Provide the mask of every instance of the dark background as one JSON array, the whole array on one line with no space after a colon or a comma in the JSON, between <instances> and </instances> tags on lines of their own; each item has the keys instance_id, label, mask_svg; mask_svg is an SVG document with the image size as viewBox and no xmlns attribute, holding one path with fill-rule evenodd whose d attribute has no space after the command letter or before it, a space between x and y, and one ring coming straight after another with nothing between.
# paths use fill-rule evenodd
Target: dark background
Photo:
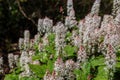
<instances>
[{"instance_id":1,"label":"dark background","mask_svg":"<svg viewBox=\"0 0 120 80\"><path fill-rule=\"evenodd\" d=\"M9 53L11 50L11 44L19 42L18 41L19 37L23 37L23 33L25 29L31 30L30 31L31 35L31 39L37 32L37 22L38 18L45 18L43 17L47 16L52 19L53 19L54 23L54 24L59 21L66 17L66 4L67 0L0 0L0 53ZM73 0L74 4L74 8L76 13L76 17L78 21L79 20L85 17L90 11L93 4L95 0ZM102 16L105 14L111 14L113 0L102 0L101 5L101 7L99 15ZM62 7L64 12L63 15L60 11L60 7ZM23 10L23 14L22 12Z\"/></svg>"}]
</instances>

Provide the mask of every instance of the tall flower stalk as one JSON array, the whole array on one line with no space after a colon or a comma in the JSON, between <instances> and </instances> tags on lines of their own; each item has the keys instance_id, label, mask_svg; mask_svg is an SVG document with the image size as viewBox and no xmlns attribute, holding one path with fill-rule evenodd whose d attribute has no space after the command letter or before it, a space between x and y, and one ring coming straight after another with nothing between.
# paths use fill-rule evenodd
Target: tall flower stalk
<instances>
[{"instance_id":1,"label":"tall flower stalk","mask_svg":"<svg viewBox=\"0 0 120 80\"><path fill-rule=\"evenodd\" d=\"M76 20L75 13L73 6L73 0L67 0L67 16L65 20L65 25L67 28L71 28L77 25L77 20L76 22L75 18Z\"/></svg>"},{"instance_id":2,"label":"tall flower stalk","mask_svg":"<svg viewBox=\"0 0 120 80\"><path fill-rule=\"evenodd\" d=\"M113 5L112 14L113 16L117 16L120 12L120 0L113 0Z\"/></svg>"},{"instance_id":3,"label":"tall flower stalk","mask_svg":"<svg viewBox=\"0 0 120 80\"><path fill-rule=\"evenodd\" d=\"M24 33L24 50L28 50L30 47L30 34L29 30L25 30Z\"/></svg>"},{"instance_id":4,"label":"tall flower stalk","mask_svg":"<svg viewBox=\"0 0 120 80\"><path fill-rule=\"evenodd\" d=\"M3 57L0 57L0 74L3 73Z\"/></svg>"},{"instance_id":5,"label":"tall flower stalk","mask_svg":"<svg viewBox=\"0 0 120 80\"><path fill-rule=\"evenodd\" d=\"M63 50L65 46L65 38L66 30L67 30L63 23L60 22L56 24L58 25L55 26L55 33L56 35L55 39L56 53L58 55L61 53L63 53Z\"/></svg>"},{"instance_id":6,"label":"tall flower stalk","mask_svg":"<svg viewBox=\"0 0 120 80\"><path fill-rule=\"evenodd\" d=\"M113 78L115 70L116 60L116 55L113 47L110 43L108 46L107 53L105 54L105 58L106 62L105 60L106 68L106 69L108 73L108 80L113 80Z\"/></svg>"},{"instance_id":7,"label":"tall flower stalk","mask_svg":"<svg viewBox=\"0 0 120 80\"><path fill-rule=\"evenodd\" d=\"M40 35L42 35L46 33L48 33L52 31L53 23L53 21L47 17L43 18L45 19L39 19L38 22L38 31Z\"/></svg>"},{"instance_id":8,"label":"tall flower stalk","mask_svg":"<svg viewBox=\"0 0 120 80\"><path fill-rule=\"evenodd\" d=\"M92 7L91 12L90 14L93 15L98 15L99 13L100 8L100 4L101 0L95 0L95 1Z\"/></svg>"}]
</instances>

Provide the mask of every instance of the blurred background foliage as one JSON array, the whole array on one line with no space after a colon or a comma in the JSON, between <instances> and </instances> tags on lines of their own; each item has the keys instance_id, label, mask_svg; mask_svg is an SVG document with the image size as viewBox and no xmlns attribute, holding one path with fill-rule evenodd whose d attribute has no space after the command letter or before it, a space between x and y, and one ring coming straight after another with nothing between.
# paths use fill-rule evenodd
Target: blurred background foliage
<instances>
[{"instance_id":1,"label":"blurred background foliage","mask_svg":"<svg viewBox=\"0 0 120 80\"><path fill-rule=\"evenodd\" d=\"M37 33L37 22L38 18L44 18L46 16L54 20L54 24L59 21L64 19L66 15L66 4L67 0L0 0L0 52L9 52L10 44L13 43L17 43L19 38L19 37L23 37L23 31L26 29L30 30L32 39L33 35ZM85 17L90 11L93 4L95 0L73 0L74 4L74 8L76 13L76 17L78 21L79 20ZM105 14L110 14L112 9L112 4L113 0L102 0L101 4L100 15L103 16ZM63 10L63 13L60 12L60 8L64 9Z\"/></svg>"}]
</instances>

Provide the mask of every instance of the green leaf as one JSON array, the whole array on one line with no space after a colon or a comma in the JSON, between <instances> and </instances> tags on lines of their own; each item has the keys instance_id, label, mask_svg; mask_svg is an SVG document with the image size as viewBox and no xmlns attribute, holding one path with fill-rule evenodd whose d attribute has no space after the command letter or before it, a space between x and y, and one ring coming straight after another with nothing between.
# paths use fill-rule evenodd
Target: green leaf
<instances>
[{"instance_id":1,"label":"green leaf","mask_svg":"<svg viewBox=\"0 0 120 80\"><path fill-rule=\"evenodd\" d=\"M85 80L87 80L87 78L90 73L91 64L89 62L85 62L84 64L83 62L82 69L83 73L82 73Z\"/></svg>"},{"instance_id":2,"label":"green leaf","mask_svg":"<svg viewBox=\"0 0 120 80\"><path fill-rule=\"evenodd\" d=\"M99 56L97 57L96 57L90 60L90 64L91 63L93 67L96 66L104 66L105 64L105 60L103 56ZM99 63L99 64L98 65L98 63Z\"/></svg>"},{"instance_id":3,"label":"green leaf","mask_svg":"<svg viewBox=\"0 0 120 80\"><path fill-rule=\"evenodd\" d=\"M55 38L55 35L56 34L52 33L48 35L48 39L49 43L53 43Z\"/></svg>"},{"instance_id":4,"label":"green leaf","mask_svg":"<svg viewBox=\"0 0 120 80\"><path fill-rule=\"evenodd\" d=\"M48 60L48 54L46 53L42 53L40 57L40 61L44 63L46 63Z\"/></svg>"},{"instance_id":5,"label":"green leaf","mask_svg":"<svg viewBox=\"0 0 120 80\"><path fill-rule=\"evenodd\" d=\"M70 45L66 45L64 49L65 53L66 53L67 57L74 56L76 55L74 54L76 50L76 47L74 47Z\"/></svg>"},{"instance_id":6,"label":"green leaf","mask_svg":"<svg viewBox=\"0 0 120 80\"><path fill-rule=\"evenodd\" d=\"M75 68L74 73L76 76L76 80L87 80L87 78L90 73L91 64L88 62L84 62L86 63L81 64L81 69L79 70L80 69L76 69Z\"/></svg>"},{"instance_id":7,"label":"green leaf","mask_svg":"<svg viewBox=\"0 0 120 80\"><path fill-rule=\"evenodd\" d=\"M72 33L68 32L66 33L66 37L71 37L72 35Z\"/></svg>"},{"instance_id":8,"label":"green leaf","mask_svg":"<svg viewBox=\"0 0 120 80\"><path fill-rule=\"evenodd\" d=\"M36 56L32 56L32 60L40 60L40 56L38 55L34 55Z\"/></svg>"},{"instance_id":9,"label":"green leaf","mask_svg":"<svg viewBox=\"0 0 120 80\"><path fill-rule=\"evenodd\" d=\"M120 56L120 46L116 51L116 54L119 58Z\"/></svg>"},{"instance_id":10,"label":"green leaf","mask_svg":"<svg viewBox=\"0 0 120 80\"><path fill-rule=\"evenodd\" d=\"M98 69L98 73L95 79L94 77L94 80L108 80L108 77L106 76L108 76L105 70L104 71L104 66L100 66Z\"/></svg>"},{"instance_id":11,"label":"green leaf","mask_svg":"<svg viewBox=\"0 0 120 80\"><path fill-rule=\"evenodd\" d=\"M5 76L4 80L19 80L19 76L14 74L9 74L5 75Z\"/></svg>"},{"instance_id":12,"label":"green leaf","mask_svg":"<svg viewBox=\"0 0 120 80\"><path fill-rule=\"evenodd\" d=\"M67 31L65 41L68 43L70 43L71 39L72 33L68 32Z\"/></svg>"},{"instance_id":13,"label":"green leaf","mask_svg":"<svg viewBox=\"0 0 120 80\"><path fill-rule=\"evenodd\" d=\"M117 62L116 65L116 67L120 68L120 62Z\"/></svg>"},{"instance_id":14,"label":"green leaf","mask_svg":"<svg viewBox=\"0 0 120 80\"><path fill-rule=\"evenodd\" d=\"M45 47L45 51L46 50L48 54L55 54L55 49L54 45L46 45Z\"/></svg>"},{"instance_id":15,"label":"green leaf","mask_svg":"<svg viewBox=\"0 0 120 80\"><path fill-rule=\"evenodd\" d=\"M51 73L53 71L54 65L54 61L49 60L47 64L47 71L48 69Z\"/></svg>"},{"instance_id":16,"label":"green leaf","mask_svg":"<svg viewBox=\"0 0 120 80\"><path fill-rule=\"evenodd\" d=\"M81 75L80 77L81 71L82 70L76 69L75 68L74 73L76 76L76 80L81 80Z\"/></svg>"},{"instance_id":17,"label":"green leaf","mask_svg":"<svg viewBox=\"0 0 120 80\"><path fill-rule=\"evenodd\" d=\"M29 77L23 77L19 80L41 80L39 78Z\"/></svg>"},{"instance_id":18,"label":"green leaf","mask_svg":"<svg viewBox=\"0 0 120 80\"><path fill-rule=\"evenodd\" d=\"M35 75L40 78L44 78L43 77L46 71L46 67L47 69L46 65L37 65L29 64L30 68Z\"/></svg>"}]
</instances>

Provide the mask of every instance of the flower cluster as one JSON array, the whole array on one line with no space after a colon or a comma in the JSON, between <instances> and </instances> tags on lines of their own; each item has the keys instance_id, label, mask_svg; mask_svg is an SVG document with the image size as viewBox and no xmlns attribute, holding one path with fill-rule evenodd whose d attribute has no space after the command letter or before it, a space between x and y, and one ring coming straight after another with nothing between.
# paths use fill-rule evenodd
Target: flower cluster
<instances>
[{"instance_id":1,"label":"flower cluster","mask_svg":"<svg viewBox=\"0 0 120 80\"><path fill-rule=\"evenodd\" d=\"M101 0L95 0L95 1L92 7L91 12L90 14L93 15L98 15L99 14L100 4Z\"/></svg>"},{"instance_id":2,"label":"flower cluster","mask_svg":"<svg viewBox=\"0 0 120 80\"><path fill-rule=\"evenodd\" d=\"M28 50L30 46L29 47L30 39L30 34L29 30L25 30L24 33L24 50Z\"/></svg>"},{"instance_id":3,"label":"flower cluster","mask_svg":"<svg viewBox=\"0 0 120 80\"><path fill-rule=\"evenodd\" d=\"M29 67L29 63L32 63L32 54L33 56L34 52L30 51L30 46L31 48L30 41L30 35L29 30L25 30L24 35L24 44L23 48L25 49L21 50L21 55L19 60L20 64L21 70L25 70L20 74L19 78L20 76L20 78L26 76L30 76L32 74Z\"/></svg>"},{"instance_id":4,"label":"flower cluster","mask_svg":"<svg viewBox=\"0 0 120 80\"><path fill-rule=\"evenodd\" d=\"M109 15L104 15L103 20L101 23L101 27L99 32L99 36L104 36L108 33L107 32L106 33L108 25L112 20L113 22L113 16Z\"/></svg>"},{"instance_id":5,"label":"flower cluster","mask_svg":"<svg viewBox=\"0 0 120 80\"><path fill-rule=\"evenodd\" d=\"M60 54L58 53L63 53L63 49L65 46L65 38L66 30L67 30L63 23L60 22L59 21L55 27L55 33L56 35L55 40L56 52L58 56Z\"/></svg>"},{"instance_id":6,"label":"flower cluster","mask_svg":"<svg viewBox=\"0 0 120 80\"><path fill-rule=\"evenodd\" d=\"M65 65L64 64L62 60L63 59L59 57L55 62L54 65L54 71L56 71L59 75L63 76L64 72Z\"/></svg>"},{"instance_id":7,"label":"flower cluster","mask_svg":"<svg viewBox=\"0 0 120 80\"><path fill-rule=\"evenodd\" d=\"M23 70L24 70L20 75L20 77L29 76L31 75L31 70L30 72L29 64L31 60L30 61L29 55L27 51L22 51L20 59L20 65L22 69Z\"/></svg>"},{"instance_id":8,"label":"flower cluster","mask_svg":"<svg viewBox=\"0 0 120 80\"><path fill-rule=\"evenodd\" d=\"M72 33L72 40L74 41L72 41L75 46L79 47L81 43L81 40L79 35L76 30L73 30Z\"/></svg>"},{"instance_id":9,"label":"flower cluster","mask_svg":"<svg viewBox=\"0 0 120 80\"><path fill-rule=\"evenodd\" d=\"M39 19L38 22L38 30L40 34L41 35L45 33L48 33L52 31L53 23L53 21L47 17L43 18L45 19Z\"/></svg>"},{"instance_id":10,"label":"flower cluster","mask_svg":"<svg viewBox=\"0 0 120 80\"><path fill-rule=\"evenodd\" d=\"M89 14L85 17L85 19L81 21L80 21L78 26L79 28L80 37L82 40L80 41L83 41L83 44L89 43L93 43L93 40L94 42L96 38L97 40L97 35L96 37L97 33L97 31L96 30L100 27L101 17L100 17L96 15L92 16ZM96 33L96 34L95 34L95 33Z\"/></svg>"},{"instance_id":11,"label":"flower cluster","mask_svg":"<svg viewBox=\"0 0 120 80\"><path fill-rule=\"evenodd\" d=\"M102 24L101 31L103 30L104 32L104 34L105 38L103 43L105 44L109 44L109 43L113 45L111 46L115 46L114 47L119 45L120 43L120 37L119 33L120 31L119 24L120 26L119 21L120 16L119 15L115 17L117 18L113 19L113 17L107 16L109 17L106 16L109 21L110 22L105 22L107 23L103 25ZM105 25L107 26L105 27L104 27ZM103 27L105 28L104 30Z\"/></svg>"},{"instance_id":12,"label":"flower cluster","mask_svg":"<svg viewBox=\"0 0 120 80\"><path fill-rule=\"evenodd\" d=\"M8 56L9 67L12 69L16 66L18 66L19 59L19 55L14 55L13 53L9 53Z\"/></svg>"},{"instance_id":13,"label":"flower cluster","mask_svg":"<svg viewBox=\"0 0 120 80\"><path fill-rule=\"evenodd\" d=\"M15 65L14 56L12 53L9 53L8 56L9 67L12 69L13 69Z\"/></svg>"},{"instance_id":14,"label":"flower cluster","mask_svg":"<svg viewBox=\"0 0 120 80\"><path fill-rule=\"evenodd\" d=\"M55 62L54 65L54 71L52 72L52 76L49 71L46 71L46 74L44 76L44 80L64 80L65 72L65 65L62 60L63 59L59 57Z\"/></svg>"},{"instance_id":15,"label":"flower cluster","mask_svg":"<svg viewBox=\"0 0 120 80\"><path fill-rule=\"evenodd\" d=\"M48 44L48 34L45 34L43 38L43 44L44 46Z\"/></svg>"},{"instance_id":16,"label":"flower cluster","mask_svg":"<svg viewBox=\"0 0 120 80\"><path fill-rule=\"evenodd\" d=\"M84 63L87 59L87 55L85 50L83 46L80 46L79 50L77 54L77 59L79 63Z\"/></svg>"},{"instance_id":17,"label":"flower cluster","mask_svg":"<svg viewBox=\"0 0 120 80\"><path fill-rule=\"evenodd\" d=\"M54 65L54 71L52 72L52 76L49 71L46 71L46 74L44 76L44 80L66 80L64 79L70 80L74 80L75 78L74 71L76 67L75 65L77 64L71 59L67 60L65 63L61 60L63 59L59 57L55 62Z\"/></svg>"},{"instance_id":18,"label":"flower cluster","mask_svg":"<svg viewBox=\"0 0 120 80\"><path fill-rule=\"evenodd\" d=\"M34 44L38 44L40 40L40 35L38 34L37 33L34 37Z\"/></svg>"},{"instance_id":19,"label":"flower cluster","mask_svg":"<svg viewBox=\"0 0 120 80\"><path fill-rule=\"evenodd\" d=\"M18 66L19 65L18 61L19 63L19 55L14 55L14 60L15 66Z\"/></svg>"},{"instance_id":20,"label":"flower cluster","mask_svg":"<svg viewBox=\"0 0 120 80\"><path fill-rule=\"evenodd\" d=\"M77 25L77 20L76 22L75 18L76 20L75 13L73 6L73 1L72 0L68 0L67 3L67 16L65 20L65 26L68 26L66 27L71 28Z\"/></svg>"},{"instance_id":21,"label":"flower cluster","mask_svg":"<svg viewBox=\"0 0 120 80\"><path fill-rule=\"evenodd\" d=\"M106 62L105 60L106 68L106 72L108 72L109 76L109 80L113 80L113 78L115 70L116 60L116 55L113 47L110 43L108 46L107 53L105 54L105 58Z\"/></svg>"},{"instance_id":22,"label":"flower cluster","mask_svg":"<svg viewBox=\"0 0 120 80\"><path fill-rule=\"evenodd\" d=\"M106 64L108 69L113 69L115 67L116 63L116 56L113 46L109 44L108 47L107 54L105 54L105 60L106 60L105 64Z\"/></svg>"},{"instance_id":23,"label":"flower cluster","mask_svg":"<svg viewBox=\"0 0 120 80\"><path fill-rule=\"evenodd\" d=\"M67 0L67 16L71 16L70 15L71 10L73 10L73 0Z\"/></svg>"},{"instance_id":24,"label":"flower cluster","mask_svg":"<svg viewBox=\"0 0 120 80\"><path fill-rule=\"evenodd\" d=\"M74 72L73 72L75 69L76 68L75 63L72 59L70 59L66 61L65 64L65 74L67 79L70 80L74 80L75 78Z\"/></svg>"},{"instance_id":25,"label":"flower cluster","mask_svg":"<svg viewBox=\"0 0 120 80\"><path fill-rule=\"evenodd\" d=\"M3 73L3 66L2 68L3 64L3 57L0 57L0 74Z\"/></svg>"},{"instance_id":26,"label":"flower cluster","mask_svg":"<svg viewBox=\"0 0 120 80\"><path fill-rule=\"evenodd\" d=\"M117 16L120 12L120 0L113 0L113 4L112 15Z\"/></svg>"},{"instance_id":27,"label":"flower cluster","mask_svg":"<svg viewBox=\"0 0 120 80\"><path fill-rule=\"evenodd\" d=\"M64 80L64 78L59 76L55 71L52 72L52 76L49 71L46 71L46 75L45 73L44 78L43 80Z\"/></svg>"},{"instance_id":28,"label":"flower cluster","mask_svg":"<svg viewBox=\"0 0 120 80\"><path fill-rule=\"evenodd\" d=\"M19 38L19 42L18 45L20 50L24 49L23 48L24 43L23 45L24 42L24 39L23 38Z\"/></svg>"}]
</instances>

